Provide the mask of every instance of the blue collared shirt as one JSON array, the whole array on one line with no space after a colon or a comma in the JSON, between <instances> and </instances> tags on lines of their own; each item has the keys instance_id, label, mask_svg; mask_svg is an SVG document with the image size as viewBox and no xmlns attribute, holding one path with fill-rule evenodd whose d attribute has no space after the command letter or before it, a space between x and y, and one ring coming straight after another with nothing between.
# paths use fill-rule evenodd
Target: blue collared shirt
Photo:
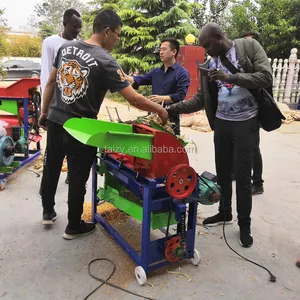
<instances>
[{"instance_id":1,"label":"blue collared shirt","mask_svg":"<svg viewBox=\"0 0 300 300\"><path fill-rule=\"evenodd\" d=\"M174 103L178 102L183 101L186 96L190 83L190 77L188 71L176 62L165 71L163 66L160 68L156 68L146 74L142 76L133 76L135 81L133 86L136 88L143 85L152 85L152 95L159 95L170 96Z\"/></svg>"}]
</instances>

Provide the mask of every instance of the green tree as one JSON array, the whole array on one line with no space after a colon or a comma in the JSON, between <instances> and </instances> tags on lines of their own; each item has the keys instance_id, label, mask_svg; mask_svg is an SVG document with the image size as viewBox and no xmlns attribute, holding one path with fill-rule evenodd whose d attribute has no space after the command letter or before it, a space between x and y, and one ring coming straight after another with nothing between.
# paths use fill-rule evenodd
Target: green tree
<instances>
[{"instance_id":1,"label":"green tree","mask_svg":"<svg viewBox=\"0 0 300 300\"><path fill-rule=\"evenodd\" d=\"M112 54L116 57L126 72L133 71L137 69L141 72L145 72L160 65L160 60L156 52L161 40L168 36L176 37L183 45L185 36L189 33L197 35L199 31L191 23L191 16L193 5L189 1L169 0L151 0L147 1L141 0L127 0L122 1L95 1L93 5L98 4L98 9L91 15L90 22L98 11L105 6L115 8L116 12L121 16L123 22L122 37L119 44L114 50Z\"/></svg>"},{"instance_id":2,"label":"green tree","mask_svg":"<svg viewBox=\"0 0 300 300\"><path fill-rule=\"evenodd\" d=\"M4 9L0 9L0 72L0 76L3 76L4 74L2 70L1 61L2 57L1 56L4 55L5 55L6 44L6 40L5 29L7 25L6 22L6 17L5 19L4 14L5 10Z\"/></svg>"},{"instance_id":3,"label":"green tree","mask_svg":"<svg viewBox=\"0 0 300 300\"><path fill-rule=\"evenodd\" d=\"M82 30L81 35L84 39L89 38L92 33L92 24L94 19L101 10L106 9L111 9L117 12L121 11L123 7L123 1L117 0L92 0L94 1L90 1L84 12L82 17L83 21L83 26Z\"/></svg>"},{"instance_id":4,"label":"green tree","mask_svg":"<svg viewBox=\"0 0 300 300\"><path fill-rule=\"evenodd\" d=\"M229 3L229 0L209 0L210 12L210 17L212 21L218 22L221 14L222 14L227 7Z\"/></svg>"},{"instance_id":5,"label":"green tree","mask_svg":"<svg viewBox=\"0 0 300 300\"><path fill-rule=\"evenodd\" d=\"M7 21L4 15L5 13L5 9L0 9L0 27L5 27L7 26L6 21Z\"/></svg>"},{"instance_id":6,"label":"green tree","mask_svg":"<svg viewBox=\"0 0 300 300\"><path fill-rule=\"evenodd\" d=\"M300 0L237 0L232 3L230 7L221 19L221 24L230 38L237 38L246 31L257 31L259 34L259 40L270 58L287 58L290 54L290 50L295 47L299 49L300 43L300 15L294 12L300 11Z\"/></svg>"},{"instance_id":7,"label":"green tree","mask_svg":"<svg viewBox=\"0 0 300 300\"><path fill-rule=\"evenodd\" d=\"M299 49L300 45L299 16L300 0L257 0L260 7L257 16L257 24L260 34L260 40L269 56L273 58L287 58L290 54L290 50L295 47Z\"/></svg>"},{"instance_id":8,"label":"green tree","mask_svg":"<svg viewBox=\"0 0 300 300\"><path fill-rule=\"evenodd\" d=\"M192 11L191 18L193 23L195 24L196 28L200 30L205 24L207 22L208 16L207 11L208 13L208 7L209 5L208 0L195 0L192 4Z\"/></svg>"},{"instance_id":9,"label":"green tree","mask_svg":"<svg viewBox=\"0 0 300 300\"><path fill-rule=\"evenodd\" d=\"M15 35L11 35L8 37L8 41L6 45L6 54L7 56L18 57L40 57L41 55L41 48L42 42L40 37L34 37Z\"/></svg>"},{"instance_id":10,"label":"green tree","mask_svg":"<svg viewBox=\"0 0 300 300\"><path fill-rule=\"evenodd\" d=\"M258 26L257 22L258 8L257 4L251 0L240 0L230 4L227 10L219 20L219 22L230 38L237 38L241 36L244 32L249 31L258 31Z\"/></svg>"},{"instance_id":11,"label":"green tree","mask_svg":"<svg viewBox=\"0 0 300 300\"><path fill-rule=\"evenodd\" d=\"M224 12L228 6L230 2L229 0L195 0L193 1L192 2L192 13L191 17L192 21L196 26L199 31L207 22L216 21L214 22L219 22Z\"/></svg>"}]
</instances>

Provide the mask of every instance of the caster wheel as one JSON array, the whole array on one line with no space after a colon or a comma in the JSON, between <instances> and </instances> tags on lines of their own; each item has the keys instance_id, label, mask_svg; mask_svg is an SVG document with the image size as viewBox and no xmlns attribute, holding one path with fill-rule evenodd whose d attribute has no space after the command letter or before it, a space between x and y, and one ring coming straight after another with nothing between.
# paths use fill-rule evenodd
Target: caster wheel
<instances>
[{"instance_id":1,"label":"caster wheel","mask_svg":"<svg viewBox=\"0 0 300 300\"><path fill-rule=\"evenodd\" d=\"M141 266L139 266L135 268L135 275L137 280L140 285L145 285L147 282L147 276L144 270Z\"/></svg>"},{"instance_id":2,"label":"caster wheel","mask_svg":"<svg viewBox=\"0 0 300 300\"><path fill-rule=\"evenodd\" d=\"M194 249L194 258L191 258L190 260L192 264L196 266L200 264L199 263L201 262L201 256L200 252L196 249Z\"/></svg>"}]
</instances>

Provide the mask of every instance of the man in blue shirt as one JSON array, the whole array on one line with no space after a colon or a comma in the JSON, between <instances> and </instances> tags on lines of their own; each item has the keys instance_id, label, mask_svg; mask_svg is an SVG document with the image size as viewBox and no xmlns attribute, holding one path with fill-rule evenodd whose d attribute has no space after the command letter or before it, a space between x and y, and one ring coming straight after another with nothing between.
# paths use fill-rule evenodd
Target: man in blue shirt
<instances>
[{"instance_id":1,"label":"man in blue shirt","mask_svg":"<svg viewBox=\"0 0 300 300\"><path fill-rule=\"evenodd\" d=\"M183 101L186 96L190 83L190 77L188 71L177 63L176 59L179 52L179 42L174 38L171 37L163 39L160 48L160 58L163 64L160 68L156 68L142 76L127 76L128 81L132 83L133 87L138 90L139 86L148 85L152 85L152 94L149 99L157 103L163 103L164 106ZM175 123L172 127L176 135L180 135L180 126L179 115L173 118L170 118L170 122Z\"/></svg>"}]
</instances>

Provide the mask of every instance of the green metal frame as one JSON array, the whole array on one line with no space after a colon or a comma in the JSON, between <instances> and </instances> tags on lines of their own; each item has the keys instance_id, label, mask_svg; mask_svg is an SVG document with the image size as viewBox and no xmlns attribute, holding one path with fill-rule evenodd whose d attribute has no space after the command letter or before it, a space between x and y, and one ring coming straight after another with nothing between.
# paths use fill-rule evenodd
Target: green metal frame
<instances>
[{"instance_id":1,"label":"green metal frame","mask_svg":"<svg viewBox=\"0 0 300 300\"><path fill-rule=\"evenodd\" d=\"M150 135L133 133L133 129L132 125L97 120L85 118L71 118L64 125L65 130L82 143L109 151L127 154L145 159L152 160L152 154L149 150L153 143L153 135Z\"/></svg>"},{"instance_id":2,"label":"green metal frame","mask_svg":"<svg viewBox=\"0 0 300 300\"><path fill-rule=\"evenodd\" d=\"M119 191L109 186L108 185L106 189L101 187L98 192L98 197L103 200L111 204L122 211L141 222L143 221L143 211L142 200L140 204L136 203L123 197L119 195ZM162 228L167 226L169 212L157 212L151 214L151 227L153 230ZM177 224L175 217L175 213L173 211L170 220L170 225Z\"/></svg>"},{"instance_id":3,"label":"green metal frame","mask_svg":"<svg viewBox=\"0 0 300 300\"><path fill-rule=\"evenodd\" d=\"M126 188L120 183L113 178L113 176L108 173L105 173L105 179L104 188L99 187L98 193L98 197L103 200L111 204L122 211L141 222L143 221L143 201L139 198L138 201L126 198L121 196L122 192L126 191ZM167 226L168 220L169 212L155 212L151 214L151 228L155 230L155 229L159 229ZM175 218L175 214L176 213L172 212L170 220L170 225L176 224L178 223Z\"/></svg>"},{"instance_id":4,"label":"green metal frame","mask_svg":"<svg viewBox=\"0 0 300 300\"><path fill-rule=\"evenodd\" d=\"M12 174L14 169L20 167L20 162L18 161L13 161L11 165L7 167L0 167L0 173L5 173Z\"/></svg>"},{"instance_id":5,"label":"green metal frame","mask_svg":"<svg viewBox=\"0 0 300 300\"><path fill-rule=\"evenodd\" d=\"M0 100L0 110L3 111L16 115L18 115L18 105L17 101Z\"/></svg>"}]
</instances>

